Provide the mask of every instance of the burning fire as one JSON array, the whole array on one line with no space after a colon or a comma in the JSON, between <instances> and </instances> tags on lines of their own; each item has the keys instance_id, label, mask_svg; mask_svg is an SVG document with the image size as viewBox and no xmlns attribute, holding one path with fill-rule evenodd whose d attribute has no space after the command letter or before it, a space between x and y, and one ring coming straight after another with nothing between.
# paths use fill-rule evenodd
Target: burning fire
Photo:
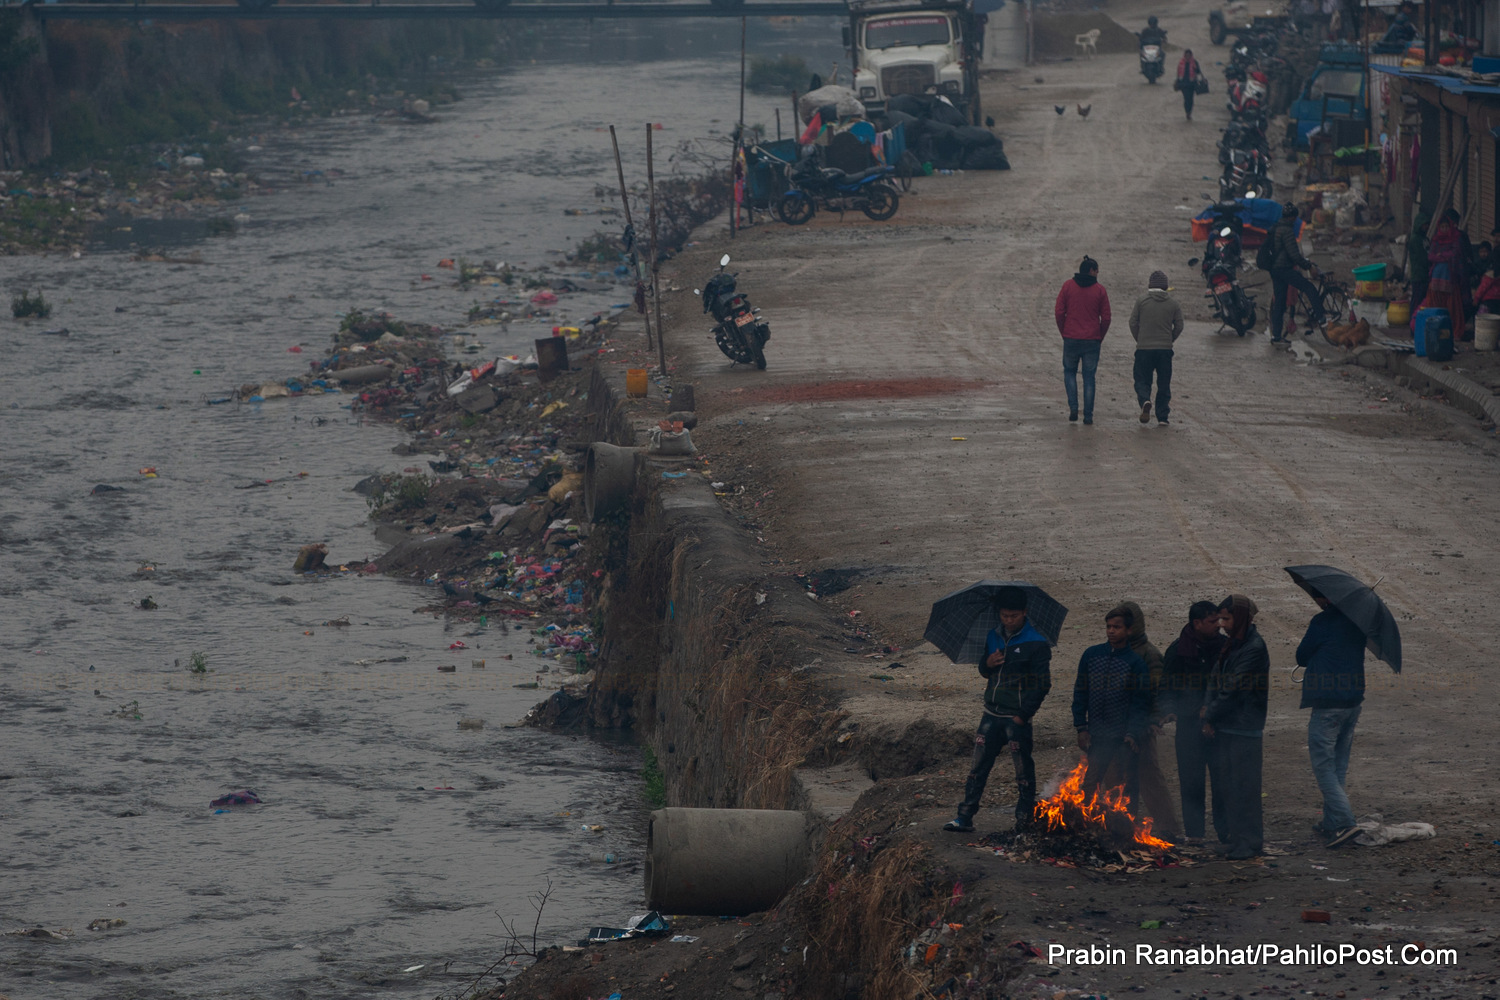
<instances>
[{"instance_id":1,"label":"burning fire","mask_svg":"<svg viewBox=\"0 0 1500 1000\"><path fill-rule=\"evenodd\" d=\"M1133 841L1136 845L1156 850L1169 850L1172 844L1151 835L1152 823L1151 818L1137 819L1128 810L1123 786L1084 794L1083 783L1087 768L1086 762L1080 762L1063 782L1054 795L1036 804L1034 818L1050 832L1093 833L1106 832L1122 841Z\"/></svg>"}]
</instances>

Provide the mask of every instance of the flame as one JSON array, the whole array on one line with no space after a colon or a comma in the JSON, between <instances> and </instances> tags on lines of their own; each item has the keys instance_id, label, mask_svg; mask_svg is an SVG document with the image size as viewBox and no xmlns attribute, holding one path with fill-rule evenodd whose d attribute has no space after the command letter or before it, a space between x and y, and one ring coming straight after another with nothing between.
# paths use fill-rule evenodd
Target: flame
<instances>
[{"instance_id":1,"label":"flame","mask_svg":"<svg viewBox=\"0 0 1500 1000\"><path fill-rule=\"evenodd\" d=\"M1081 761L1066 778L1053 796L1036 804L1034 818L1050 832L1107 832L1123 840L1129 838L1138 846L1158 850L1166 850L1172 847L1171 843L1151 835L1152 823L1151 818L1137 819L1131 813L1127 805L1123 786L1085 793L1082 787L1088 764Z\"/></svg>"}]
</instances>

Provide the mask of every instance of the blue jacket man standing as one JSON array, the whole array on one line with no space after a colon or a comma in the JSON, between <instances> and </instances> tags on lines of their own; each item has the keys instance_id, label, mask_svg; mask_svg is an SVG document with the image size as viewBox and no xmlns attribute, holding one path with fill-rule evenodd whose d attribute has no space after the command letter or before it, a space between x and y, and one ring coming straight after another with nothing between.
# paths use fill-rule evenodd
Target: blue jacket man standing
<instances>
[{"instance_id":1,"label":"blue jacket man standing","mask_svg":"<svg viewBox=\"0 0 1500 1000\"><path fill-rule=\"evenodd\" d=\"M1130 648L1130 634L1135 618L1130 611L1116 607L1106 618L1106 642L1087 649L1080 658L1071 707L1079 746L1087 755L1087 769L1083 787L1086 793L1106 785L1112 770L1116 775L1107 787L1123 783L1132 816L1138 816L1139 752L1149 726L1153 700L1153 688L1149 669L1144 659Z\"/></svg>"},{"instance_id":2,"label":"blue jacket man standing","mask_svg":"<svg viewBox=\"0 0 1500 1000\"><path fill-rule=\"evenodd\" d=\"M1354 732L1361 712L1365 686L1364 665L1366 638L1362 630L1323 596L1314 592L1312 596L1322 610L1312 619L1296 653L1296 662L1305 668L1300 707L1311 710L1308 729L1308 746L1312 768L1323 798L1323 817L1314 829L1328 837L1328 846L1337 847L1360 833L1345 789L1345 785Z\"/></svg>"},{"instance_id":3,"label":"blue jacket man standing","mask_svg":"<svg viewBox=\"0 0 1500 1000\"><path fill-rule=\"evenodd\" d=\"M1026 828L1033 818L1036 788L1031 721L1050 689L1050 643L1026 618L1027 594L1020 587L1006 586L998 591L995 599L1001 626L990 631L978 665L979 674L987 680L983 714L977 731L971 769L966 782L964 799L958 807L956 818L943 827L949 832L970 832L991 770L1001 751L1009 749L1015 769L1018 797L1014 812L1017 830Z\"/></svg>"}]
</instances>

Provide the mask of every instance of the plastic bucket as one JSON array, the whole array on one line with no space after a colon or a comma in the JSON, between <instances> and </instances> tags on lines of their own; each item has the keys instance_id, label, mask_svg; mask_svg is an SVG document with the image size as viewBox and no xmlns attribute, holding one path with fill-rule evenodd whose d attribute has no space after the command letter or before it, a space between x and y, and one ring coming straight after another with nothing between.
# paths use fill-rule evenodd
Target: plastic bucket
<instances>
[{"instance_id":1,"label":"plastic bucket","mask_svg":"<svg viewBox=\"0 0 1500 1000\"><path fill-rule=\"evenodd\" d=\"M632 397L646 397L648 390L647 369L628 369L626 375L626 386L627 394Z\"/></svg>"},{"instance_id":2,"label":"plastic bucket","mask_svg":"<svg viewBox=\"0 0 1500 1000\"><path fill-rule=\"evenodd\" d=\"M1386 273L1386 264L1382 263L1356 267L1351 270L1356 281L1374 282L1384 280Z\"/></svg>"},{"instance_id":3,"label":"plastic bucket","mask_svg":"<svg viewBox=\"0 0 1500 1000\"><path fill-rule=\"evenodd\" d=\"M1487 314L1481 313L1475 317L1475 334L1474 345L1476 351L1495 351L1500 340L1500 314Z\"/></svg>"},{"instance_id":4,"label":"plastic bucket","mask_svg":"<svg viewBox=\"0 0 1500 1000\"><path fill-rule=\"evenodd\" d=\"M1411 318L1410 302L1390 302L1387 308L1386 315L1387 326L1395 327L1404 327L1409 325Z\"/></svg>"}]
</instances>

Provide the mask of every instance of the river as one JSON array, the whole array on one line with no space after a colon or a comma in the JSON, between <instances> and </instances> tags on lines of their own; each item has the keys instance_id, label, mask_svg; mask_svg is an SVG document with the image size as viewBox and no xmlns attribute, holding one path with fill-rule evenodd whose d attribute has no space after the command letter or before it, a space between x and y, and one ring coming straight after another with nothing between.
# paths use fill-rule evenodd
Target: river
<instances>
[{"instance_id":1,"label":"river","mask_svg":"<svg viewBox=\"0 0 1500 1000\"><path fill-rule=\"evenodd\" d=\"M459 987L502 953L505 917L531 931L533 895L551 888L538 931L542 943L572 940L593 923L617 923L642 908L640 755L627 744L508 727L535 702L527 632L454 624L412 611L430 596L416 585L354 574L305 579L289 571L298 546L324 540L334 561L356 564L380 551L353 483L371 473L401 470L396 430L358 419L339 395L208 406L234 385L295 375L323 350L342 310L356 306L456 328L476 297L435 266L442 257L538 263L615 218L563 213L600 206L594 186L615 181L606 125L621 125L628 181L644 180L644 123L655 120L660 172L680 143L726 135L737 113L737 33L716 22L703 53L653 42L669 25L606 27L537 64L461 79L462 101L425 126L350 116L259 137L249 165L281 190L228 208L249 216L233 236L209 238L200 223L110 231L82 258L0 258L0 289L41 288L56 310L48 321L0 321L8 372L0 383L0 604L0 931L71 928L71 938L0 936L0 995L49 998L430 997ZM488 354L525 353L541 325L477 330ZM132 262L129 240L203 258L200 264ZM613 289L571 300L575 318L628 296ZM216 811L209 800L248 787L263 803ZM746 120L771 124L779 101L751 95ZM831 25L801 26L827 52L838 36ZM788 37L757 28L755 49L777 52ZM646 54L642 61L608 62L612 48ZM86 930L98 919L127 921L114 931ZM459 729L462 717L484 718L484 729Z\"/></svg>"}]
</instances>

